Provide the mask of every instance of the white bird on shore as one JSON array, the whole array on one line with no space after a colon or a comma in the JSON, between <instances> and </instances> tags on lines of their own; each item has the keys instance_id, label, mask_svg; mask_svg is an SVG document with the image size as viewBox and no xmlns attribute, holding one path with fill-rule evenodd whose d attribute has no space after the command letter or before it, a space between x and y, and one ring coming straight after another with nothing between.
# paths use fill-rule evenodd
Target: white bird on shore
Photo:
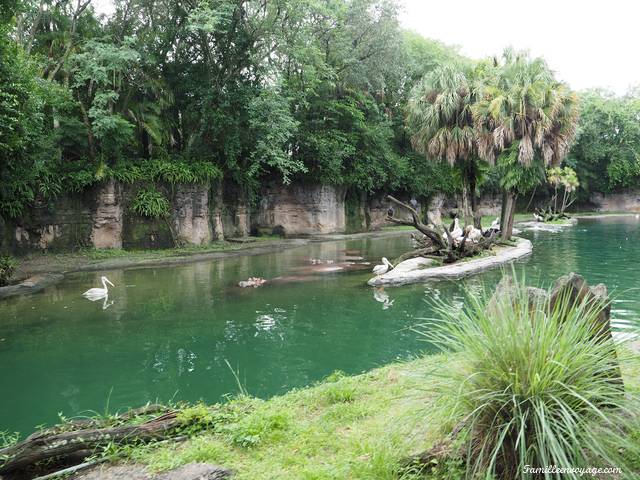
<instances>
[{"instance_id":1,"label":"white bird on shore","mask_svg":"<svg viewBox=\"0 0 640 480\"><path fill-rule=\"evenodd\" d=\"M382 264L374 266L373 271L373 273L377 275L378 276L385 274L389 269L394 269L393 265L389 262L387 258L383 257L382 258Z\"/></svg>"},{"instance_id":2,"label":"white bird on shore","mask_svg":"<svg viewBox=\"0 0 640 480\"><path fill-rule=\"evenodd\" d=\"M459 219L456 217L454 220L454 227L452 231L451 230L451 235L454 240L459 238L463 236L463 231L461 227L459 225Z\"/></svg>"},{"instance_id":3,"label":"white bird on shore","mask_svg":"<svg viewBox=\"0 0 640 480\"><path fill-rule=\"evenodd\" d=\"M108 295L107 283L113 287L116 286L109 280L108 280L106 276L102 276L101 281L104 288L93 288L86 291L81 295L92 301L104 298Z\"/></svg>"},{"instance_id":4,"label":"white bird on shore","mask_svg":"<svg viewBox=\"0 0 640 480\"><path fill-rule=\"evenodd\" d=\"M467 237L468 240L473 242L476 243L483 237L482 232L481 230L476 228L472 225L467 225L469 226L465 227L465 232L468 232Z\"/></svg>"}]
</instances>

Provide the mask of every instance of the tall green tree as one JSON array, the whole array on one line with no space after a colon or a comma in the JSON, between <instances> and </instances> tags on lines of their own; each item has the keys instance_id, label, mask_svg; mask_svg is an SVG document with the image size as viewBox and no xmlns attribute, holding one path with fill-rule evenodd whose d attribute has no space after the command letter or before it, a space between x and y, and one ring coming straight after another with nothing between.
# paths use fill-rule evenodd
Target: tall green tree
<instances>
[{"instance_id":1,"label":"tall green tree","mask_svg":"<svg viewBox=\"0 0 640 480\"><path fill-rule=\"evenodd\" d=\"M530 57L527 52L517 52L507 49L500 61L496 60L493 69L488 69L480 100L473 106L473 116L477 134L479 155L490 163L497 162L501 175L501 185L504 189L501 224L502 236L506 239L511 237L517 196L521 193L544 181L544 167L559 165L566 156L575 137L579 114L577 95L570 91L566 85L557 81L543 59Z\"/></svg>"},{"instance_id":2,"label":"tall green tree","mask_svg":"<svg viewBox=\"0 0 640 480\"><path fill-rule=\"evenodd\" d=\"M475 210L477 180L479 171L475 129L471 109L476 100L476 93L470 68L457 64L450 64L439 67L429 74L413 89L408 106L408 123L413 132L411 140L414 149L432 159L445 161L458 172L462 187L462 213L467 224L473 223Z\"/></svg>"}]
</instances>

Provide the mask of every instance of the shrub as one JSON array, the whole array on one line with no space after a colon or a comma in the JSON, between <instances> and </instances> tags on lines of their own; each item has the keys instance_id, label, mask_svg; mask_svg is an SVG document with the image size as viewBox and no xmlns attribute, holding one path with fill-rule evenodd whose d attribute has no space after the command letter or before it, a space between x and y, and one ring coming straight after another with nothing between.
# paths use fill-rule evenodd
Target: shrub
<instances>
[{"instance_id":1,"label":"shrub","mask_svg":"<svg viewBox=\"0 0 640 480\"><path fill-rule=\"evenodd\" d=\"M638 458L640 446L628 436L629 419L638 419L638 399L625 394L616 378L620 372L614 342L598 340L594 332L594 322L603 305L589 299L574 303L570 298L561 298L552 309L545 300L532 300L526 286L515 284L513 295L502 295L491 300L487 296L469 295L464 307L458 309L452 305L438 305L444 321L420 330L433 342L459 353L455 367L444 372L443 392L453 403L456 417L462 420L469 440L465 446L467 478L492 477L502 479L556 478L581 478L581 473L535 474L524 467L620 467L625 475L634 475L627 459Z\"/></svg>"},{"instance_id":2,"label":"shrub","mask_svg":"<svg viewBox=\"0 0 640 480\"><path fill-rule=\"evenodd\" d=\"M165 217L169 215L169 202L163 194L153 189L141 189L137 194L132 205L133 210L139 215L147 217L156 218Z\"/></svg>"},{"instance_id":3,"label":"shrub","mask_svg":"<svg viewBox=\"0 0 640 480\"><path fill-rule=\"evenodd\" d=\"M7 255L0 255L0 286L7 285L15 272L16 264L15 260L11 257Z\"/></svg>"}]
</instances>

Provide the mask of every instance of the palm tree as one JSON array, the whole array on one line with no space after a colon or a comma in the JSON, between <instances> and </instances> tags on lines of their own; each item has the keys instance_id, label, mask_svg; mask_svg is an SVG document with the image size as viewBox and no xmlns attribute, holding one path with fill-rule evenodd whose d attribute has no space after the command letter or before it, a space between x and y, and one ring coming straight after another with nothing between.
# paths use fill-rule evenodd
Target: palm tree
<instances>
[{"instance_id":1,"label":"palm tree","mask_svg":"<svg viewBox=\"0 0 640 480\"><path fill-rule=\"evenodd\" d=\"M411 92L408 107L408 124L413 133L411 139L413 148L429 158L447 162L459 170L462 186L462 212L466 223L474 222L476 185L478 172L477 164L478 160L473 118L471 112L471 107L475 97L470 70L458 64L449 64L440 67L429 73Z\"/></svg>"},{"instance_id":2,"label":"palm tree","mask_svg":"<svg viewBox=\"0 0 640 480\"><path fill-rule=\"evenodd\" d=\"M479 156L492 164L498 159L516 154L518 166L523 170L522 175L508 175L503 178L503 210L501 224L502 236L506 239L511 238L517 195L526 187L531 186L531 170L535 169L543 174L534 176L538 183L544 180L544 170L537 167L559 165L566 155L575 136L578 119L578 97L564 84L557 81L542 58L530 58L526 52L504 51L502 62L495 60L492 74L487 76L487 81L479 93L479 100L472 107ZM527 179L521 184L519 178Z\"/></svg>"}]
</instances>

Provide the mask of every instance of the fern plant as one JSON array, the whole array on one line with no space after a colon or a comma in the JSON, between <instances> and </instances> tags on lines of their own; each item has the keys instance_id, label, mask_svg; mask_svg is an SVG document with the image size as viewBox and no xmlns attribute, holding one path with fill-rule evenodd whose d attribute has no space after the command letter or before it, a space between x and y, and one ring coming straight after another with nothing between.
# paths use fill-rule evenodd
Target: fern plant
<instances>
[{"instance_id":1,"label":"fern plant","mask_svg":"<svg viewBox=\"0 0 640 480\"><path fill-rule=\"evenodd\" d=\"M154 189L140 189L137 193L133 201L132 206L133 211L140 215L145 217L156 218L167 217L169 214L170 205L168 199L161 193Z\"/></svg>"},{"instance_id":2,"label":"fern plant","mask_svg":"<svg viewBox=\"0 0 640 480\"><path fill-rule=\"evenodd\" d=\"M11 257L7 255L0 255L0 286L7 285L15 272L16 264L15 260Z\"/></svg>"}]
</instances>

